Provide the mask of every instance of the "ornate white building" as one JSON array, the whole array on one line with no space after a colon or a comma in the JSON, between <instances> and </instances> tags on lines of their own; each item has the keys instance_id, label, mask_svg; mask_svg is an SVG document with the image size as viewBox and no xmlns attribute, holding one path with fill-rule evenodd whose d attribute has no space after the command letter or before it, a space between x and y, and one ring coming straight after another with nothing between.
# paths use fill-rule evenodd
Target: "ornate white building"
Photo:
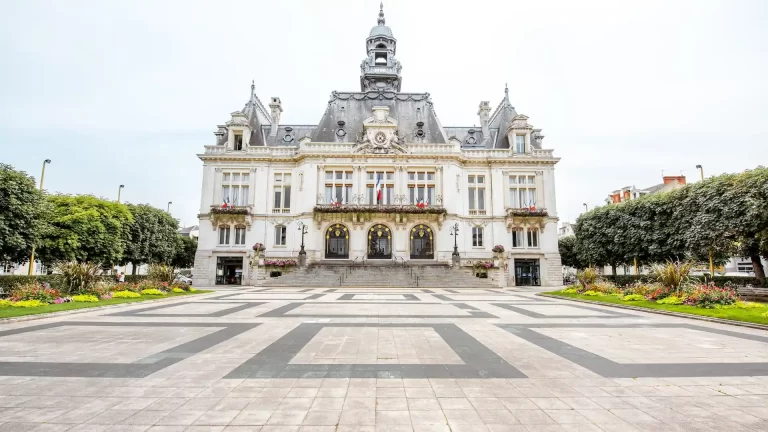
<instances>
[{"instance_id":1,"label":"ornate white building","mask_svg":"<svg viewBox=\"0 0 768 432\"><path fill-rule=\"evenodd\" d=\"M452 262L455 240L462 265L481 259L492 260L494 245L503 245L506 251L500 265L509 285L555 285L561 283L561 264L558 252L554 168L559 159L542 146L543 135L512 107L507 90L494 111L487 100L479 103L477 127L443 127L428 93L401 93L401 64L396 58L396 41L381 12L366 41L367 56L361 65L360 91L333 91L318 125L282 125L283 106L279 97L272 97L265 108L252 87L249 101L215 132L216 140L198 155L205 165L201 195L199 245L193 274L196 286L224 283L248 283L253 273L253 244L262 243L266 248L266 258L298 258L302 236L300 226L306 226L305 247L308 264L338 260L360 263L375 260L416 263Z\"/></svg>"}]
</instances>

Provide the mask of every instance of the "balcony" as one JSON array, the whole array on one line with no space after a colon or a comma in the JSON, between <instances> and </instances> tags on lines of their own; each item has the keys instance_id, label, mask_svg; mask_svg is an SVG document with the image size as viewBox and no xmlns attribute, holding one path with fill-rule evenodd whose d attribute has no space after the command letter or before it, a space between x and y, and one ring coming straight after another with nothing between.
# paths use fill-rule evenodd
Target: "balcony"
<instances>
[{"instance_id":1,"label":"balcony","mask_svg":"<svg viewBox=\"0 0 768 432\"><path fill-rule=\"evenodd\" d=\"M290 208L273 208L272 211L272 213L277 214L288 214L291 212Z\"/></svg>"},{"instance_id":2,"label":"balcony","mask_svg":"<svg viewBox=\"0 0 768 432\"><path fill-rule=\"evenodd\" d=\"M472 216L482 216L486 215L486 210L482 209L483 210L476 209L473 209L469 210L469 215Z\"/></svg>"},{"instance_id":3,"label":"balcony","mask_svg":"<svg viewBox=\"0 0 768 432\"><path fill-rule=\"evenodd\" d=\"M507 208L505 222L507 229L510 232L516 228L529 227L534 227L543 232L544 229L547 223L555 221L557 220L549 216L546 209L533 207L526 208Z\"/></svg>"},{"instance_id":4,"label":"balcony","mask_svg":"<svg viewBox=\"0 0 768 432\"><path fill-rule=\"evenodd\" d=\"M241 224L250 227L252 222L252 218L251 213L253 209L252 205L244 206L229 206L225 207L221 206L213 205L210 209L208 214L202 214L198 216L202 218L208 216L211 221L213 229L216 230L219 225L236 225Z\"/></svg>"},{"instance_id":5,"label":"balcony","mask_svg":"<svg viewBox=\"0 0 768 432\"><path fill-rule=\"evenodd\" d=\"M409 222L436 222L440 228L448 211L441 205L422 206L412 205L332 205L317 205L313 208L314 220L319 226L323 221L340 222L350 222L356 225L375 220L388 220L398 224L405 224Z\"/></svg>"}]
</instances>

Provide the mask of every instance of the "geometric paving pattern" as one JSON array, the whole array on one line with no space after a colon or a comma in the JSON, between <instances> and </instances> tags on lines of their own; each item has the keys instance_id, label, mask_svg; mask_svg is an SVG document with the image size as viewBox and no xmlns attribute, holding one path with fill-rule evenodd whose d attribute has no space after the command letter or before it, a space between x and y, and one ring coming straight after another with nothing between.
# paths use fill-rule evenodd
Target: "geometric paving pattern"
<instances>
[{"instance_id":1,"label":"geometric paving pattern","mask_svg":"<svg viewBox=\"0 0 768 432\"><path fill-rule=\"evenodd\" d=\"M239 432L512 431L768 431L768 334L759 330L589 305L536 296L527 289L429 289L279 288L230 287L205 295L0 325L0 431L138 432L213 431Z\"/></svg>"}]
</instances>

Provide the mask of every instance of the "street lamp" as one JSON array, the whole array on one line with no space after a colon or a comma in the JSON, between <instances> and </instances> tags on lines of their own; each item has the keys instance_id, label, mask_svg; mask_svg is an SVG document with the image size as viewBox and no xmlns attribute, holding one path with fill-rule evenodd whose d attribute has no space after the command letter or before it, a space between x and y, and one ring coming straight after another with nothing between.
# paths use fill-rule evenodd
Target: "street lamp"
<instances>
[{"instance_id":1,"label":"street lamp","mask_svg":"<svg viewBox=\"0 0 768 432\"><path fill-rule=\"evenodd\" d=\"M298 228L301 233L301 243L299 255L299 266L306 266L306 255L304 239L305 234L308 232L308 226L301 221L297 222Z\"/></svg>"},{"instance_id":2,"label":"street lamp","mask_svg":"<svg viewBox=\"0 0 768 432\"><path fill-rule=\"evenodd\" d=\"M697 164L696 167L696 168L700 170L700 176L702 181L704 180L704 176L703 169L702 165Z\"/></svg>"},{"instance_id":3,"label":"street lamp","mask_svg":"<svg viewBox=\"0 0 768 432\"><path fill-rule=\"evenodd\" d=\"M118 195L117 201L118 205L120 203L121 191L125 186L121 184L120 186L119 184Z\"/></svg>"},{"instance_id":4,"label":"street lamp","mask_svg":"<svg viewBox=\"0 0 768 432\"><path fill-rule=\"evenodd\" d=\"M457 257L459 256L457 244L457 239L459 230L459 226L458 222L453 225L455 226L450 227L450 235L455 237L454 238L454 250L452 254L453 257Z\"/></svg>"},{"instance_id":5,"label":"street lamp","mask_svg":"<svg viewBox=\"0 0 768 432\"><path fill-rule=\"evenodd\" d=\"M587 203L583 203L584 209L585 207L585 212L588 212L588 207Z\"/></svg>"},{"instance_id":6,"label":"street lamp","mask_svg":"<svg viewBox=\"0 0 768 432\"><path fill-rule=\"evenodd\" d=\"M170 200L167 204L167 212L170 213L170 207L172 204L172 203Z\"/></svg>"},{"instance_id":7,"label":"street lamp","mask_svg":"<svg viewBox=\"0 0 768 432\"><path fill-rule=\"evenodd\" d=\"M35 246L33 245L31 250L30 259L28 270L28 275L32 276L34 272ZM43 187L44 177L46 165L51 163L51 159L45 159L42 166L42 170L41 175L39 188L42 193Z\"/></svg>"}]
</instances>

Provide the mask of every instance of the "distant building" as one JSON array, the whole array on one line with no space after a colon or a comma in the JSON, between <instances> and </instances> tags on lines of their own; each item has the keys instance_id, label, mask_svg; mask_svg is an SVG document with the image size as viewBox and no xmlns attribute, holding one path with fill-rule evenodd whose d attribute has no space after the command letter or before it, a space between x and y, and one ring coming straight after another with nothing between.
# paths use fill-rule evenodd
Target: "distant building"
<instances>
[{"instance_id":1,"label":"distant building","mask_svg":"<svg viewBox=\"0 0 768 432\"><path fill-rule=\"evenodd\" d=\"M558 229L558 239L562 239L562 238L575 235L574 226L575 225L569 222L562 222L561 226Z\"/></svg>"},{"instance_id":2,"label":"distant building","mask_svg":"<svg viewBox=\"0 0 768 432\"><path fill-rule=\"evenodd\" d=\"M185 237L199 238L199 227L198 225L194 225L192 226L180 228L177 232L180 236Z\"/></svg>"},{"instance_id":3,"label":"distant building","mask_svg":"<svg viewBox=\"0 0 768 432\"><path fill-rule=\"evenodd\" d=\"M634 186L626 186L618 190L613 191L605 201L609 204L617 204L621 202L637 199L644 196L661 192L665 192L681 188L686 185L686 177L681 175L682 176L663 176L663 183L642 189L639 189Z\"/></svg>"}]
</instances>

